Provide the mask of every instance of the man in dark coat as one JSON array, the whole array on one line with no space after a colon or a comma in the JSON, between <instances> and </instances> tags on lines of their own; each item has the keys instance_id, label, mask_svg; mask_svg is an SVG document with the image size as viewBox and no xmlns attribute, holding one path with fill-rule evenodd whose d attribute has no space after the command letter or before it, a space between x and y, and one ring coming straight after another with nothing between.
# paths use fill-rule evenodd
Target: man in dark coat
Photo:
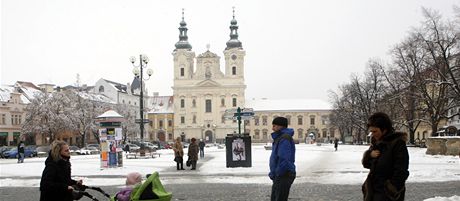
<instances>
[{"instance_id":1,"label":"man in dark coat","mask_svg":"<svg viewBox=\"0 0 460 201\"><path fill-rule=\"evenodd\" d=\"M204 158L204 151L205 143L202 138L201 140L200 138L199 146L200 158Z\"/></svg>"},{"instance_id":2,"label":"man in dark coat","mask_svg":"<svg viewBox=\"0 0 460 201\"><path fill-rule=\"evenodd\" d=\"M18 159L18 163L22 163L24 162L25 154L25 146L23 141L20 141L18 144L17 148L18 154L17 153Z\"/></svg>"},{"instance_id":3,"label":"man in dark coat","mask_svg":"<svg viewBox=\"0 0 460 201\"><path fill-rule=\"evenodd\" d=\"M71 179L71 165L69 161L70 157L70 151L68 146L65 142L61 141L54 141L51 146L52 146L48 157L45 162L45 168L43 171L41 180L40 185L40 201L72 201L73 199L72 193L73 189L72 185L81 184L82 182Z\"/></svg>"},{"instance_id":4,"label":"man in dark coat","mask_svg":"<svg viewBox=\"0 0 460 201\"><path fill-rule=\"evenodd\" d=\"M405 183L409 175L409 158L408 151L406 146L407 134L394 131L390 118L384 113L379 112L369 116L368 123L368 128L372 136L370 148L363 155L362 163L364 168L371 169L366 180L362 187L364 201L403 201L405 194Z\"/></svg>"}]
</instances>

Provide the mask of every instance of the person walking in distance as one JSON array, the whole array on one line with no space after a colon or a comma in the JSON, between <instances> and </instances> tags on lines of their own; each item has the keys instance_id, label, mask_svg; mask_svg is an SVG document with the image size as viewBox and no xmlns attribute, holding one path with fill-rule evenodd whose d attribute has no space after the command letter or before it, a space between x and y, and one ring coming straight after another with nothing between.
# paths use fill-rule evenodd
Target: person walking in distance
<instances>
[{"instance_id":1,"label":"person walking in distance","mask_svg":"<svg viewBox=\"0 0 460 201\"><path fill-rule=\"evenodd\" d=\"M25 154L25 146L23 141L20 141L18 144L17 150L18 154L17 157L18 155L18 163L22 163L24 162Z\"/></svg>"},{"instance_id":2,"label":"person walking in distance","mask_svg":"<svg viewBox=\"0 0 460 201\"><path fill-rule=\"evenodd\" d=\"M199 146L200 158L204 158L204 151L205 143L202 138L201 140L200 138Z\"/></svg>"},{"instance_id":3,"label":"person walking in distance","mask_svg":"<svg viewBox=\"0 0 460 201\"><path fill-rule=\"evenodd\" d=\"M371 115L368 119L367 126L371 136L371 144L368 150L364 152L362 160L363 167L370 170L366 180L362 186L363 196L363 201L403 201L405 196L405 183L409 175L409 157L406 145L407 137L407 133L396 132L392 125L392 122L387 114L380 112L378 112Z\"/></svg>"},{"instance_id":4,"label":"person walking in distance","mask_svg":"<svg viewBox=\"0 0 460 201\"><path fill-rule=\"evenodd\" d=\"M294 134L294 130L291 128L287 128L288 124L288 120L283 117L276 117L272 123L272 130L274 131L271 135L273 139L272 150L269 163L270 170L269 175L270 179L273 181L271 195L271 201L287 201L289 196L289 192L292 184L294 181L296 176L295 155L295 145L292 138Z\"/></svg>"},{"instance_id":5,"label":"person walking in distance","mask_svg":"<svg viewBox=\"0 0 460 201\"><path fill-rule=\"evenodd\" d=\"M198 159L198 155L199 149L195 138L193 138L192 137L191 142L188 148L188 160L190 160L192 168L190 169L192 170L196 170L197 161Z\"/></svg>"},{"instance_id":6,"label":"person walking in distance","mask_svg":"<svg viewBox=\"0 0 460 201\"><path fill-rule=\"evenodd\" d=\"M336 152L338 149L338 138L335 138L334 141L334 146Z\"/></svg>"},{"instance_id":7,"label":"person walking in distance","mask_svg":"<svg viewBox=\"0 0 460 201\"><path fill-rule=\"evenodd\" d=\"M184 170L183 165L183 158L184 154L183 150L183 146L181 142L181 137L177 137L175 142L173 146L173 150L175 155L174 161L176 162L177 170Z\"/></svg>"}]
</instances>

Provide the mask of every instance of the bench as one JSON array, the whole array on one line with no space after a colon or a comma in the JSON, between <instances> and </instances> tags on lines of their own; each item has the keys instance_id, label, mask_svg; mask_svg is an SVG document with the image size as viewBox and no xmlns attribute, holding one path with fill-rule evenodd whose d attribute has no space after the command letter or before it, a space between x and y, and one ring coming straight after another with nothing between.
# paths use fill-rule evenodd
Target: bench
<instances>
[{"instance_id":1,"label":"bench","mask_svg":"<svg viewBox=\"0 0 460 201\"><path fill-rule=\"evenodd\" d=\"M161 154L155 151L151 151L145 150L143 154L138 150L134 150L125 154L127 159L133 158L137 159L138 157L141 158L147 158L149 157L154 158L158 155L159 158L161 155Z\"/></svg>"}]
</instances>

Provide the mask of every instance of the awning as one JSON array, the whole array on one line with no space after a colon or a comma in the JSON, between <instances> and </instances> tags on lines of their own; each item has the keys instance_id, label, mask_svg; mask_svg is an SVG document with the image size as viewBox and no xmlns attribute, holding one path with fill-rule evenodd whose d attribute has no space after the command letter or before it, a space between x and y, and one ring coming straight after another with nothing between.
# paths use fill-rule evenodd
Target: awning
<instances>
[{"instance_id":1,"label":"awning","mask_svg":"<svg viewBox=\"0 0 460 201\"><path fill-rule=\"evenodd\" d=\"M13 137L17 137L20 136L21 133L19 132L13 132Z\"/></svg>"},{"instance_id":2,"label":"awning","mask_svg":"<svg viewBox=\"0 0 460 201\"><path fill-rule=\"evenodd\" d=\"M0 137L7 137L8 136L8 132L0 132Z\"/></svg>"}]
</instances>

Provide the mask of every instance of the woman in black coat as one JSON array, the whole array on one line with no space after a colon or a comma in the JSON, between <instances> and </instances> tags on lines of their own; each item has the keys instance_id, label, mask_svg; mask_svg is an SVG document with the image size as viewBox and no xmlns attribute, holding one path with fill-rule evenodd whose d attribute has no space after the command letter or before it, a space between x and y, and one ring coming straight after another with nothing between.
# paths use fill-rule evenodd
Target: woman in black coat
<instances>
[{"instance_id":1,"label":"woman in black coat","mask_svg":"<svg viewBox=\"0 0 460 201\"><path fill-rule=\"evenodd\" d=\"M73 201L72 193L73 189L72 185L79 184L83 182L71 179L71 174L70 153L69 146L63 141L54 141L51 145L51 149L48 157L45 162L45 168L42 174L40 185L40 201Z\"/></svg>"},{"instance_id":2,"label":"woman in black coat","mask_svg":"<svg viewBox=\"0 0 460 201\"><path fill-rule=\"evenodd\" d=\"M407 134L399 132L395 132L392 126L392 123L388 116L384 113L375 113L368 119L368 128L372 135L371 146L363 155L362 163L364 168L371 169L366 180L362 187L364 197L364 201L403 201L405 194L405 182L409 175L408 167L409 165L409 157L406 145L407 138Z\"/></svg>"}]
</instances>

